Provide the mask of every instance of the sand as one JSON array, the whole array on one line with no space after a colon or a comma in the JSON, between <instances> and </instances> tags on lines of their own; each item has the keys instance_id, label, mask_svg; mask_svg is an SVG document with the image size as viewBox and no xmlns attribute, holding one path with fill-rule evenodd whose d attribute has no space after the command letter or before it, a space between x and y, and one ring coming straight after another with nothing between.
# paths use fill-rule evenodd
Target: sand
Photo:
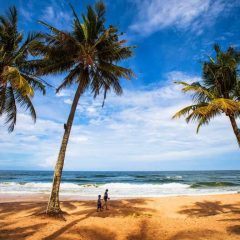
<instances>
[{"instance_id":1,"label":"sand","mask_svg":"<svg viewBox=\"0 0 240 240\"><path fill-rule=\"evenodd\" d=\"M65 198L62 202L62 209L66 212L65 219L57 219L46 217L43 213L46 207L47 200L46 196L37 195L35 196L30 195L20 196L13 195L4 197L0 195L0 239L5 240L37 239L51 240L49 239L66 240L157 240L184 240L188 239L201 240L211 239L213 240L240 239L240 194L231 194L227 195L197 196L168 197L158 198L111 200L109 204L110 211L96 212L96 201L82 201Z\"/></svg>"}]
</instances>

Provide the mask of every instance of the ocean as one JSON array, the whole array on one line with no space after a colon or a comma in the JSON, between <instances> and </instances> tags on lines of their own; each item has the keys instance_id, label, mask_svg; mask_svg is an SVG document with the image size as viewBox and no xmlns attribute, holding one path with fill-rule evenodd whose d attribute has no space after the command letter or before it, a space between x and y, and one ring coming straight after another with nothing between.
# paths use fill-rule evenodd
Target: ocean
<instances>
[{"instance_id":1,"label":"ocean","mask_svg":"<svg viewBox=\"0 0 240 240\"><path fill-rule=\"evenodd\" d=\"M93 198L95 199L98 194L103 194L105 189L109 189L109 194L111 198L153 197L168 196L195 195L221 194L228 193L237 193L240 189L240 171L146 171L131 171L127 172L109 171L64 171L63 174L60 193L64 195ZM51 184L53 172L47 171L8 171L0 170L0 193L16 193L20 194L33 193L40 193L49 194L51 189Z\"/></svg>"}]
</instances>

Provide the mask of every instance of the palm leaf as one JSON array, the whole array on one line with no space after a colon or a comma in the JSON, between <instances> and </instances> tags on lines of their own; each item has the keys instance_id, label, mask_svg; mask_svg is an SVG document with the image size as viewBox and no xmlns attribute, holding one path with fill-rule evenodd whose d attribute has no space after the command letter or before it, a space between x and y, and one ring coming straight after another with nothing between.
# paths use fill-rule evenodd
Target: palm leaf
<instances>
[{"instance_id":1,"label":"palm leaf","mask_svg":"<svg viewBox=\"0 0 240 240\"><path fill-rule=\"evenodd\" d=\"M14 92L12 87L8 87L6 90L6 97L5 104L4 113L6 113L6 117L5 124L8 125L8 131L11 132L14 130L14 127L16 123L17 115L17 108L15 100Z\"/></svg>"},{"instance_id":2,"label":"palm leaf","mask_svg":"<svg viewBox=\"0 0 240 240\"><path fill-rule=\"evenodd\" d=\"M25 108L25 110L29 110L30 114L30 115L32 118L34 122L36 122L36 118L37 118L35 110L30 98L28 97L30 96L24 95L26 96L22 95L22 92L18 90L14 90L15 97L17 102L19 103L21 107Z\"/></svg>"},{"instance_id":3,"label":"palm leaf","mask_svg":"<svg viewBox=\"0 0 240 240\"><path fill-rule=\"evenodd\" d=\"M214 94L209 91L204 87L202 86L198 83L189 84L185 82L180 81L178 81L174 83L185 86L182 89L182 90L184 93L189 92L194 92L199 94L203 94L205 96L210 99L213 99L215 97Z\"/></svg>"},{"instance_id":4,"label":"palm leaf","mask_svg":"<svg viewBox=\"0 0 240 240\"><path fill-rule=\"evenodd\" d=\"M219 98L218 99L214 99L210 104L214 106L216 108L220 109L224 112L228 114L233 114L238 111L240 111L240 102L229 99Z\"/></svg>"},{"instance_id":5,"label":"palm leaf","mask_svg":"<svg viewBox=\"0 0 240 240\"><path fill-rule=\"evenodd\" d=\"M172 118L172 119L179 118L183 116L189 115L190 112L195 110L197 108L204 105L199 104L194 104L196 105L191 105L186 107L182 109L176 113L174 115Z\"/></svg>"},{"instance_id":6,"label":"palm leaf","mask_svg":"<svg viewBox=\"0 0 240 240\"><path fill-rule=\"evenodd\" d=\"M21 75L17 68L13 67L9 67L3 72L2 77L5 82L10 82L13 88L19 89L22 93L24 95L26 95L33 96L34 94L33 88L29 84L25 78Z\"/></svg>"},{"instance_id":7,"label":"palm leaf","mask_svg":"<svg viewBox=\"0 0 240 240\"><path fill-rule=\"evenodd\" d=\"M7 91L6 86L0 86L0 115L2 115L4 111L5 107L6 97L6 89Z\"/></svg>"},{"instance_id":8,"label":"palm leaf","mask_svg":"<svg viewBox=\"0 0 240 240\"><path fill-rule=\"evenodd\" d=\"M61 90L72 84L75 79L78 78L79 74L81 71L81 67L79 66L77 67L70 71L70 72L67 76L63 81L61 85L56 89L56 93L57 93Z\"/></svg>"}]
</instances>

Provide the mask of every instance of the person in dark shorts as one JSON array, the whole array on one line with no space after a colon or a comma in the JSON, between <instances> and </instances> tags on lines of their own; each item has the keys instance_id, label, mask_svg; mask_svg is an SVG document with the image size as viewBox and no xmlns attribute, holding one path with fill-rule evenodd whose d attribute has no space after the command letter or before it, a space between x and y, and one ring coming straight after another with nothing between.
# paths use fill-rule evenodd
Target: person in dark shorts
<instances>
[{"instance_id":1,"label":"person in dark shorts","mask_svg":"<svg viewBox=\"0 0 240 240\"><path fill-rule=\"evenodd\" d=\"M108 209L108 201L110 198L108 196L108 189L106 189L104 195L104 202L105 204L104 205L106 209L107 211Z\"/></svg>"},{"instance_id":2,"label":"person in dark shorts","mask_svg":"<svg viewBox=\"0 0 240 240\"><path fill-rule=\"evenodd\" d=\"M97 206L97 213L99 210L102 211L102 202L101 195L98 195Z\"/></svg>"}]
</instances>

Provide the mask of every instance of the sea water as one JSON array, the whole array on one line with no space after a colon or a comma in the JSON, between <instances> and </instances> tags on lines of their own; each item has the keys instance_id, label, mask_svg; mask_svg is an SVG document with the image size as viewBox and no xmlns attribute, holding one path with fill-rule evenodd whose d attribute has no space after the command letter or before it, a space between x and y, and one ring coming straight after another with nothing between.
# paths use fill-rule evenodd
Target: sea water
<instances>
[{"instance_id":1,"label":"sea water","mask_svg":"<svg viewBox=\"0 0 240 240\"><path fill-rule=\"evenodd\" d=\"M133 171L126 172L110 171L103 171L99 172L91 171L64 171L62 178L61 189L60 191L62 195L76 196L81 197L96 198L97 195L104 193L105 189L109 189L109 193L112 198L150 197L170 196L193 195L219 194L230 193L237 193L240 189L240 171ZM49 194L51 189L51 185L53 174L51 171L6 171L0 170L0 193L16 193L20 194L33 193L40 193Z\"/></svg>"}]
</instances>

